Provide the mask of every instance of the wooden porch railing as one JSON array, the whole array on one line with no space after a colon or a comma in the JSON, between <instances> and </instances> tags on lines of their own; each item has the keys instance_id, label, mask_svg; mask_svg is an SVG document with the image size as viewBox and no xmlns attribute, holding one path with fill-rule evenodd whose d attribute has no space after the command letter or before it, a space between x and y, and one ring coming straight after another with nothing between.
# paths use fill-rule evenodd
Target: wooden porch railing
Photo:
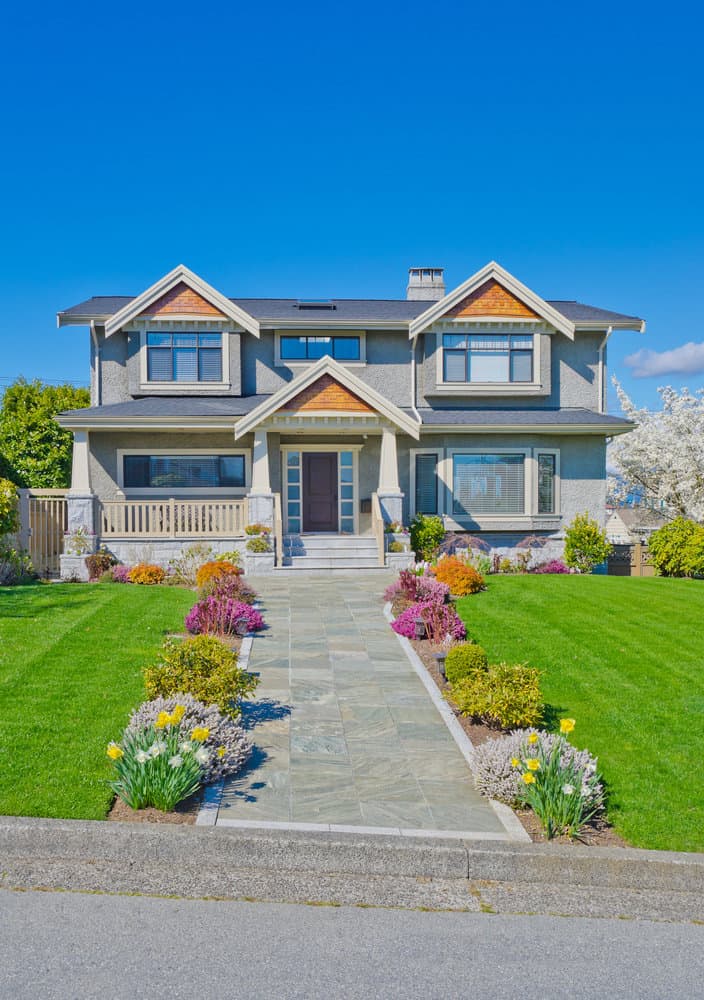
<instances>
[{"instance_id":1,"label":"wooden porch railing","mask_svg":"<svg viewBox=\"0 0 704 1000\"><path fill-rule=\"evenodd\" d=\"M282 516L281 497L279 493L274 493L274 533L275 555L275 565L278 567L283 565L283 529Z\"/></svg>"},{"instance_id":2,"label":"wooden porch railing","mask_svg":"<svg viewBox=\"0 0 704 1000\"><path fill-rule=\"evenodd\" d=\"M383 567L385 563L385 526L379 500L377 493L372 493L371 500L371 512L372 530L377 543L378 561L379 565Z\"/></svg>"},{"instance_id":3,"label":"wooden porch railing","mask_svg":"<svg viewBox=\"0 0 704 1000\"><path fill-rule=\"evenodd\" d=\"M101 537L158 538L201 537L233 538L243 537L247 513L247 500L142 500L104 501L101 505Z\"/></svg>"}]
</instances>

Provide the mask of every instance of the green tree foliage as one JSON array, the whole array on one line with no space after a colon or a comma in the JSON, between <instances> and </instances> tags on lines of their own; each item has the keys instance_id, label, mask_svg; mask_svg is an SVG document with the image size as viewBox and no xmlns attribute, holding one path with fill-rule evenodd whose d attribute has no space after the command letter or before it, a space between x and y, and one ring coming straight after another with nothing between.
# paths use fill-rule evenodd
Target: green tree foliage
<instances>
[{"instance_id":1,"label":"green tree foliage","mask_svg":"<svg viewBox=\"0 0 704 1000\"><path fill-rule=\"evenodd\" d=\"M612 551L612 547L607 540L605 531L600 528L597 522L589 518L588 513L578 514L567 529L565 539L564 559L567 565L578 570L583 573L590 573L595 566L603 562Z\"/></svg>"},{"instance_id":2,"label":"green tree foliage","mask_svg":"<svg viewBox=\"0 0 704 1000\"><path fill-rule=\"evenodd\" d=\"M693 521L679 517L651 534L649 540L649 549L652 563L661 575L679 577L704 576L704 526Z\"/></svg>"},{"instance_id":3,"label":"green tree foliage","mask_svg":"<svg viewBox=\"0 0 704 1000\"><path fill-rule=\"evenodd\" d=\"M68 385L48 386L37 380L29 382L21 378L5 390L0 411L0 455L4 461L5 475L19 486L37 488L62 488L70 486L72 453L72 434L58 425L54 418L60 411L83 408L90 405L89 390Z\"/></svg>"},{"instance_id":4,"label":"green tree foliage","mask_svg":"<svg viewBox=\"0 0 704 1000\"><path fill-rule=\"evenodd\" d=\"M0 477L0 536L17 531L19 526L17 493L15 485L10 481Z\"/></svg>"}]
</instances>

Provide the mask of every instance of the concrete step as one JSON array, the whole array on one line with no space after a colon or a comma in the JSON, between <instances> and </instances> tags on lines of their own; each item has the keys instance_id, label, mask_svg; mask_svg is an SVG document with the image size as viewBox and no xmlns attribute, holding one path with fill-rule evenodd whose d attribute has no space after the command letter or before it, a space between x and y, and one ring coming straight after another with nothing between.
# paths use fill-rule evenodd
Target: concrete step
<instances>
[{"instance_id":1,"label":"concrete step","mask_svg":"<svg viewBox=\"0 0 704 1000\"><path fill-rule=\"evenodd\" d=\"M371 556L348 555L342 556L337 555L331 556L317 555L293 556L285 554L283 560L283 568L308 570L315 569L366 569L379 568L378 560L375 555Z\"/></svg>"}]
</instances>

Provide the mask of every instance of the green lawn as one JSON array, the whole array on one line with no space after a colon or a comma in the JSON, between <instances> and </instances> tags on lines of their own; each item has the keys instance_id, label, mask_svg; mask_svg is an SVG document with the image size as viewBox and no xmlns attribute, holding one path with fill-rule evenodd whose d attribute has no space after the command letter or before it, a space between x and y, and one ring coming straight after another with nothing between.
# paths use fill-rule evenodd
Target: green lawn
<instances>
[{"instance_id":1,"label":"green lawn","mask_svg":"<svg viewBox=\"0 0 704 1000\"><path fill-rule=\"evenodd\" d=\"M492 661L528 662L542 670L544 697L558 716L574 717L577 722L573 743L597 753L609 790L609 818L628 843L642 847L692 851L704 849L704 582L686 580L534 575L528 576L489 576L487 592L458 601L458 609L467 624L470 636L485 647Z\"/></svg>"},{"instance_id":2,"label":"green lawn","mask_svg":"<svg viewBox=\"0 0 704 1000\"><path fill-rule=\"evenodd\" d=\"M68 585L54 584L0 589L0 814L95 819L104 819L113 795L106 784L110 771L104 749L109 740L119 738L131 710L145 698L140 668L154 658L166 632L182 630L184 615L195 599L191 592L177 588L106 585Z\"/></svg>"}]
</instances>

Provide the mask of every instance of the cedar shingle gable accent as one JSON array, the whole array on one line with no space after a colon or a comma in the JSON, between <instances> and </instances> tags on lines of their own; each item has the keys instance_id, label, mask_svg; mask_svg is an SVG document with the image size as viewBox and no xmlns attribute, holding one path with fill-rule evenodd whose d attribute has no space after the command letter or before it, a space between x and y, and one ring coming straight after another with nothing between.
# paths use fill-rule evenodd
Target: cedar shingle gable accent
<instances>
[{"instance_id":1,"label":"cedar shingle gable accent","mask_svg":"<svg viewBox=\"0 0 704 1000\"><path fill-rule=\"evenodd\" d=\"M330 411L374 413L371 407L330 375L323 375L313 383L282 406L280 410L293 411Z\"/></svg>"},{"instance_id":2,"label":"cedar shingle gable accent","mask_svg":"<svg viewBox=\"0 0 704 1000\"><path fill-rule=\"evenodd\" d=\"M490 279L447 312L445 316L459 318L478 316L492 316L526 318L538 318L536 313L508 291L494 279Z\"/></svg>"},{"instance_id":3,"label":"cedar shingle gable accent","mask_svg":"<svg viewBox=\"0 0 704 1000\"><path fill-rule=\"evenodd\" d=\"M156 316L195 314L224 318L224 314L184 282L180 282L153 303L147 307L141 315Z\"/></svg>"}]
</instances>

